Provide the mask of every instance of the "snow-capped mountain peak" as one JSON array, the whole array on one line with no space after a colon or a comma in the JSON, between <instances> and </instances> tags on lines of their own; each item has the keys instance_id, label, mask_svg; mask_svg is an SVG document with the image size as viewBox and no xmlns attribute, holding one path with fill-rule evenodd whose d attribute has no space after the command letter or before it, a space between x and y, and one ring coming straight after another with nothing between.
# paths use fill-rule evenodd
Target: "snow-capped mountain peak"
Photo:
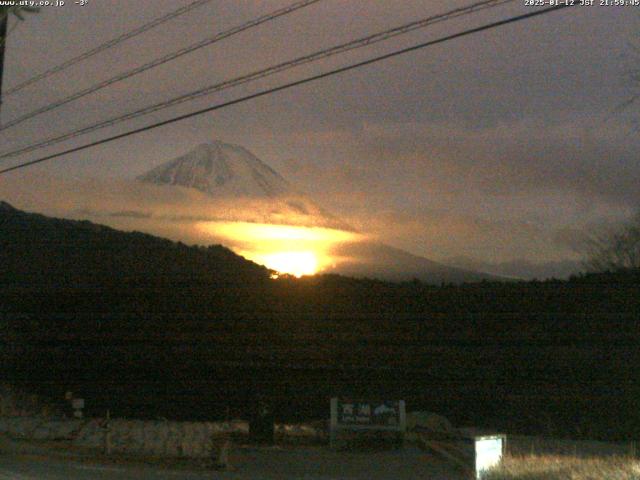
<instances>
[{"instance_id":1,"label":"snow-capped mountain peak","mask_svg":"<svg viewBox=\"0 0 640 480\"><path fill-rule=\"evenodd\" d=\"M197 189L212 196L247 197L276 197L295 193L289 183L276 172L243 147L218 141L202 144L186 154L161 165L138 177L138 180L159 185L174 185Z\"/></svg>"}]
</instances>

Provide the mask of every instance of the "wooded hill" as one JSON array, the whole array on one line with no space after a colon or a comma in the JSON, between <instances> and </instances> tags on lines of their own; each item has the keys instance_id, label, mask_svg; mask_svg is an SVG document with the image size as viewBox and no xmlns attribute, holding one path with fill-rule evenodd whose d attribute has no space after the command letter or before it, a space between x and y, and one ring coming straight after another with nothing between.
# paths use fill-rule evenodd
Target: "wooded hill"
<instances>
[{"instance_id":1,"label":"wooded hill","mask_svg":"<svg viewBox=\"0 0 640 480\"><path fill-rule=\"evenodd\" d=\"M640 427L640 387L634 367L640 360L640 271L634 270L588 275L561 281L426 285L419 282L394 283L334 276L269 279L269 271L238 256L222 246L192 247L140 233L125 233L90 223L56 219L28 213L0 204L0 358L3 377L37 393L59 399L68 388L86 397L88 414L103 414L107 407L116 415L179 418L213 418L225 415L248 416L258 396L271 401L278 416L287 419L325 416L330 395L405 397L410 409L429 409L452 418L454 422L518 431L607 438L635 438Z\"/></svg>"}]
</instances>

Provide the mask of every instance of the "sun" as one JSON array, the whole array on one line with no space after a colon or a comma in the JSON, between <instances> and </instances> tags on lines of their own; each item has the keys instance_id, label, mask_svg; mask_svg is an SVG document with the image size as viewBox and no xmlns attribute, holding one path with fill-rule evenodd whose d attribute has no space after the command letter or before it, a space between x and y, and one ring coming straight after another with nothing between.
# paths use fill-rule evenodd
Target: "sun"
<instances>
[{"instance_id":1,"label":"sun","mask_svg":"<svg viewBox=\"0 0 640 480\"><path fill-rule=\"evenodd\" d=\"M332 253L335 246L360 239L360 235L353 232L328 228L242 222L200 222L198 228L212 237L220 239L221 243L229 246L237 253L248 259L277 272L271 278L275 278L282 273L298 277L317 274L339 263L340 259Z\"/></svg>"},{"instance_id":2,"label":"sun","mask_svg":"<svg viewBox=\"0 0 640 480\"><path fill-rule=\"evenodd\" d=\"M298 252L280 252L262 255L259 263L263 264L268 268L276 271L281 274L289 274L298 277L306 275L312 275L318 272L318 259L315 253L310 251L302 251Z\"/></svg>"}]
</instances>

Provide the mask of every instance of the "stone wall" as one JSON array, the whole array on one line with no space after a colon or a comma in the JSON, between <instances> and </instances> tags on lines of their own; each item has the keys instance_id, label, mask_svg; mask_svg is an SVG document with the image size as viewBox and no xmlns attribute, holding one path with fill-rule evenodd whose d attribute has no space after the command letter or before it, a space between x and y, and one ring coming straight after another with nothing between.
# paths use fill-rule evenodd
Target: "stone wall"
<instances>
[{"instance_id":1,"label":"stone wall","mask_svg":"<svg viewBox=\"0 0 640 480\"><path fill-rule=\"evenodd\" d=\"M230 435L247 438L249 431L248 423L240 420L225 422L189 422L112 419L108 425L112 452L163 457L184 457L199 458L209 456L213 445L214 450L216 439L222 439ZM99 449L105 449L107 432L105 419L54 419L38 417L0 417L0 432L16 438L31 440L67 441L73 446ZM327 436L323 426L304 425L276 425L276 436L279 440L294 443L307 443L321 441Z\"/></svg>"},{"instance_id":2,"label":"stone wall","mask_svg":"<svg viewBox=\"0 0 640 480\"><path fill-rule=\"evenodd\" d=\"M230 434L248 435L248 424L242 421L220 422L185 422L112 419L109 423L108 429L112 451L118 453L178 457L204 457L209 455L211 442L217 437L222 438ZM18 438L30 440L67 440L74 446L101 449L105 449L107 432L106 423L103 419L51 419L35 417L0 417L0 432Z\"/></svg>"}]
</instances>

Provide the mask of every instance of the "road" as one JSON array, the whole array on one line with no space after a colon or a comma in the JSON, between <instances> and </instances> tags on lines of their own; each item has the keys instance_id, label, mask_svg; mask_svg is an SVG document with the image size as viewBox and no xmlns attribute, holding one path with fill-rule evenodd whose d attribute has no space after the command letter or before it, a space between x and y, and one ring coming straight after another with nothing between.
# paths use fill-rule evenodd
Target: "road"
<instances>
[{"instance_id":1,"label":"road","mask_svg":"<svg viewBox=\"0 0 640 480\"><path fill-rule=\"evenodd\" d=\"M180 479L189 480L212 479L257 480L295 479L306 480L405 480L411 479L456 480L463 477L448 466L438 463L417 451L406 451L363 453L338 453L319 448L299 448L295 449L243 449L234 453L231 458L236 467L235 471L225 472L208 471L194 467L190 469L179 467L174 468L156 465L103 463L87 460L52 458L40 455L10 454L6 452L0 455L0 480L99 480L104 479L125 480L144 479L175 480Z\"/></svg>"},{"instance_id":2,"label":"road","mask_svg":"<svg viewBox=\"0 0 640 480\"><path fill-rule=\"evenodd\" d=\"M8 456L2 455L0 459L0 480L62 480L77 479L84 480L97 479L131 480L138 479L169 479L174 480L178 479L193 480L216 478L205 472L187 472L177 470L173 471L151 466L119 466L81 463L74 461L67 461L56 459L35 458L31 456Z\"/></svg>"}]
</instances>

